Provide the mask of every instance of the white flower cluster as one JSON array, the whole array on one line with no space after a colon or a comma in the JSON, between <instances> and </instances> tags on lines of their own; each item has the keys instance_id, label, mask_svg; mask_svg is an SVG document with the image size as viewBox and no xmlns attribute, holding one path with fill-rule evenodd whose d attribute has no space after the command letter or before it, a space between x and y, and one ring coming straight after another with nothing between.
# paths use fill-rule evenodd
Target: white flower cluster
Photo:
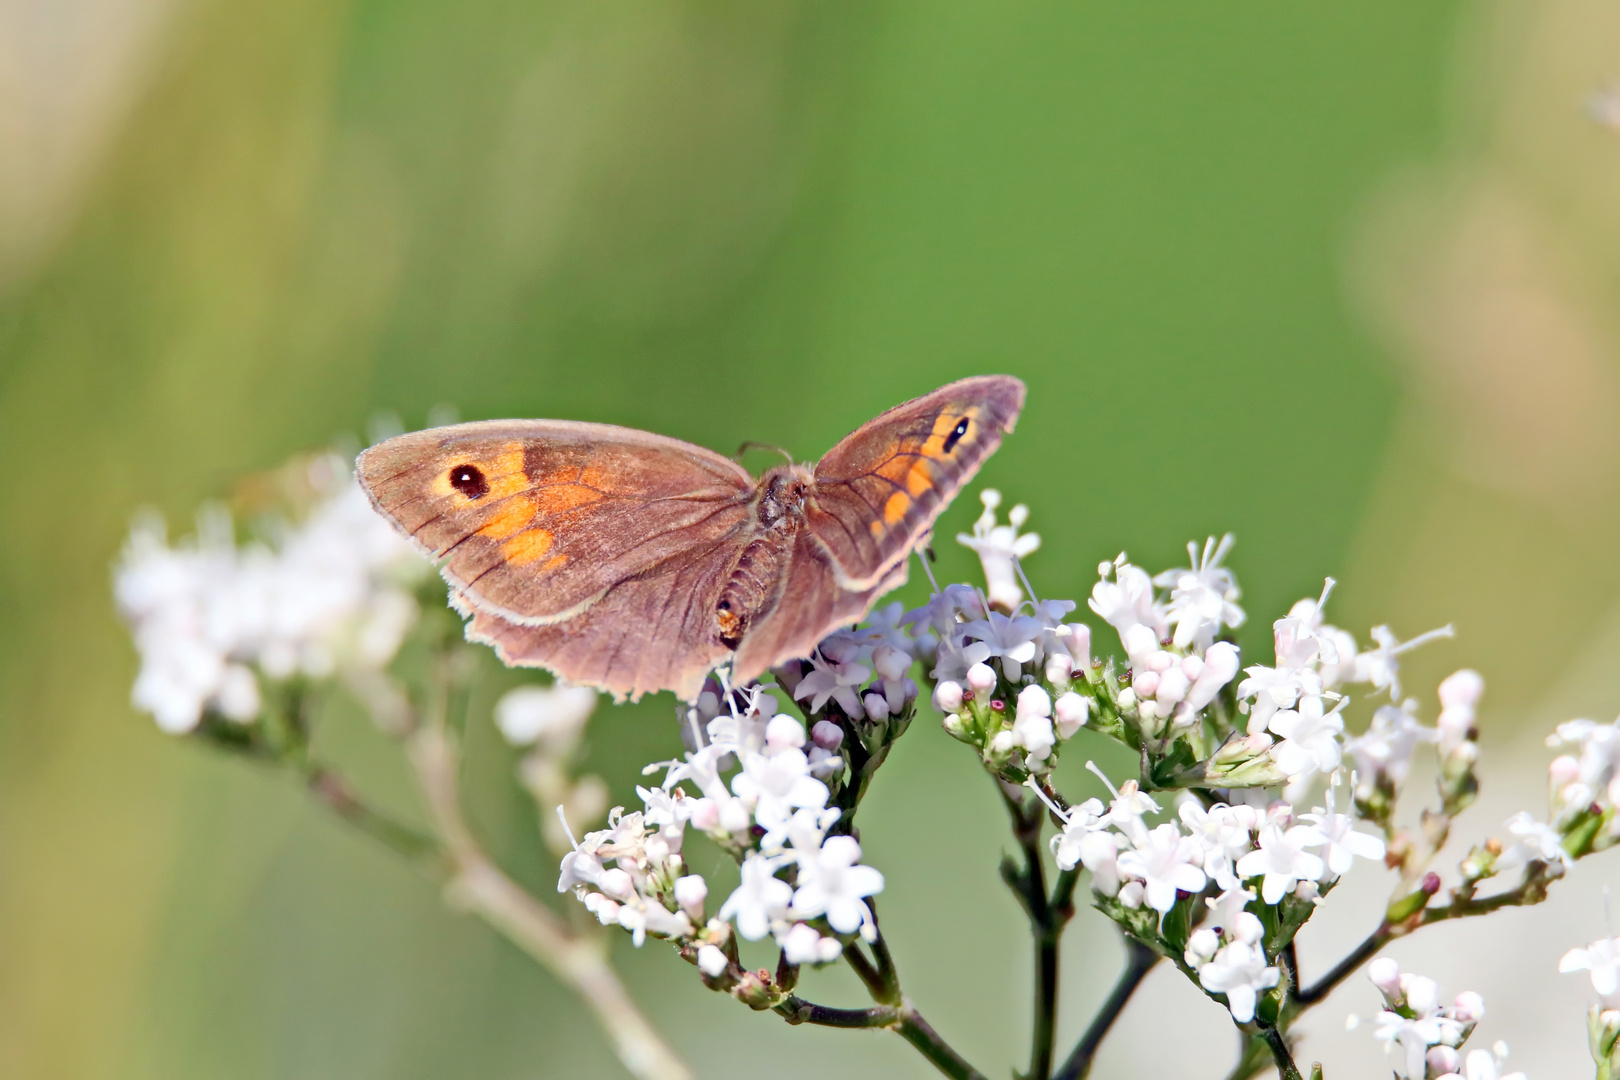
<instances>
[{"instance_id":1,"label":"white flower cluster","mask_svg":"<svg viewBox=\"0 0 1620 1080\"><path fill-rule=\"evenodd\" d=\"M260 677L280 679L299 674L320 679L347 665L375 669L390 661L418 615L410 585L428 571L428 563L372 508L344 464L328 456L310 464L311 486L326 494L299 526L288 529L276 544L235 545L231 520L222 508L200 514L197 539L169 546L161 519L151 516L135 523L115 574L115 593L120 612L130 625L142 663L132 694L135 706L152 714L162 730L178 734L194 730L207 709L238 724L255 720L261 709Z\"/></svg>"},{"instance_id":2,"label":"white flower cluster","mask_svg":"<svg viewBox=\"0 0 1620 1080\"><path fill-rule=\"evenodd\" d=\"M1175 819L1150 827L1143 818L1161 808L1130 779L1116 789L1106 810L1100 800L1090 799L1067 810L1048 804L1065 825L1052 842L1055 860L1064 871L1083 865L1092 875L1092 889L1130 909L1149 908L1164 916L1175 906L1180 895L1200 895L1212 884L1221 894L1206 901L1216 913L1216 928L1195 932L1185 957L1207 991L1226 994L1233 1016L1242 1023L1252 1019L1256 994L1277 984L1277 974L1259 946L1258 918L1239 916L1255 898L1272 907L1291 895L1308 901L1350 869L1354 856L1377 860L1385 854L1381 839L1355 831L1352 817L1334 812L1331 787L1328 804L1296 820L1292 806L1279 801L1264 809L1248 805L1217 804L1207 808L1193 795L1182 796Z\"/></svg>"},{"instance_id":3,"label":"white flower cluster","mask_svg":"<svg viewBox=\"0 0 1620 1080\"><path fill-rule=\"evenodd\" d=\"M850 720L883 720L900 713L918 697L918 687L908 675L919 652L933 649L933 639L919 641L905 626L903 605L897 601L872 612L862 627L835 631L822 640L810 659L811 670L805 672L793 662L775 672L778 681L811 713L820 712L831 699ZM703 708L718 710L718 697L714 689L707 689L710 700Z\"/></svg>"},{"instance_id":4,"label":"white flower cluster","mask_svg":"<svg viewBox=\"0 0 1620 1080\"><path fill-rule=\"evenodd\" d=\"M1507 1055L1507 1047L1499 1041L1491 1051L1475 1049L1464 1058L1460 1050L1485 1014L1482 996L1469 990L1458 994L1451 1005L1441 1005L1438 983L1426 977L1401 971L1396 960L1382 956L1370 963L1367 974L1384 998L1384 1006L1375 1019L1374 1037L1385 1045L1386 1052L1397 1051L1399 1055L1395 1076L1412 1080L1510 1080L1525 1080L1524 1073L1501 1074L1501 1062Z\"/></svg>"},{"instance_id":5,"label":"white flower cluster","mask_svg":"<svg viewBox=\"0 0 1620 1080\"><path fill-rule=\"evenodd\" d=\"M860 863L861 847L852 836L828 836L841 811L826 806L830 793L813 763L839 762L842 729L828 721L817 722L810 741L797 718L776 712L777 699L757 689L721 695L730 711L702 721L700 708L689 711L689 724L703 726L698 745L680 760L647 767L667 770L661 786L637 789L646 809L628 814L616 807L606 830L589 833L563 861L558 891L572 890L604 924L618 924L631 932L639 945L648 933L696 946L698 966L713 978L727 970L730 926L749 941L772 935L791 964L828 963L842 954L841 934L875 938L875 923L865 898L883 890L883 874ZM704 921L708 887L703 877L686 873L680 854L681 840L689 822L741 857L741 882L714 917ZM718 701L700 701L700 707L713 707ZM729 786L723 774L734 769Z\"/></svg>"},{"instance_id":6,"label":"white flower cluster","mask_svg":"<svg viewBox=\"0 0 1620 1080\"><path fill-rule=\"evenodd\" d=\"M1606 825L1595 839L1594 848L1606 847L1620 839L1620 815L1615 812L1620 803L1620 719L1610 724L1600 724L1579 718L1559 725L1548 741L1548 746L1575 750L1556 757L1549 767L1553 824L1568 828L1579 816L1596 813Z\"/></svg>"}]
</instances>

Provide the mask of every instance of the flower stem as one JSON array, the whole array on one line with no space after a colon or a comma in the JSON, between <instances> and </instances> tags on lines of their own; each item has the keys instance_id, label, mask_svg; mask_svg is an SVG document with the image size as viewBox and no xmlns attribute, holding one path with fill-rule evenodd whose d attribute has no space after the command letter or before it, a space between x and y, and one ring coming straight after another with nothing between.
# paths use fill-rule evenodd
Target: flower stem
<instances>
[{"instance_id":1,"label":"flower stem","mask_svg":"<svg viewBox=\"0 0 1620 1080\"><path fill-rule=\"evenodd\" d=\"M1160 958L1153 950L1129 937L1124 937L1127 954L1126 965L1109 996L1093 1019L1080 1041L1056 1073L1052 1074L1052 1080L1081 1080L1089 1074L1095 1056L1103 1040L1147 974Z\"/></svg>"},{"instance_id":2,"label":"flower stem","mask_svg":"<svg viewBox=\"0 0 1620 1080\"><path fill-rule=\"evenodd\" d=\"M418 863L442 875L446 867L446 855L442 846L431 836L399 821L371 806L355 793L342 776L329 767L312 763L303 763L299 770L310 793L337 816L412 863Z\"/></svg>"},{"instance_id":3,"label":"flower stem","mask_svg":"<svg viewBox=\"0 0 1620 1080\"><path fill-rule=\"evenodd\" d=\"M1024 799L1022 790L1002 781L998 783L1023 855L1022 868L1009 858L1002 862L1001 875L1026 911L1033 940L1035 977L1030 1060L1025 1080L1049 1080L1053 1060L1059 968L1059 941L1072 912L1072 881L1060 877L1054 896L1071 901L1055 907L1047 892L1040 840L1046 809L1038 799Z\"/></svg>"},{"instance_id":4,"label":"flower stem","mask_svg":"<svg viewBox=\"0 0 1620 1080\"><path fill-rule=\"evenodd\" d=\"M943 1040L909 1002L903 1000L896 1004L882 1004L864 1009L842 1009L819 1005L790 994L774 1009L791 1024L808 1024L850 1029L881 1029L895 1031L915 1047L942 1073L953 1080L988 1080L974 1068Z\"/></svg>"},{"instance_id":5,"label":"flower stem","mask_svg":"<svg viewBox=\"0 0 1620 1080\"><path fill-rule=\"evenodd\" d=\"M907 1004L901 1007L900 1022L896 1030L942 1073L953 1080L987 1080L984 1075L972 1066L944 1041L914 1008Z\"/></svg>"},{"instance_id":6,"label":"flower stem","mask_svg":"<svg viewBox=\"0 0 1620 1080\"><path fill-rule=\"evenodd\" d=\"M620 1060L631 1073L642 1080L690 1080L692 1074L644 1018L597 945L576 935L565 922L513 881L485 855L462 814L457 788L458 758L440 714L418 728L408 741L409 757L452 866L449 890L452 899L484 920L579 993L611 1039Z\"/></svg>"}]
</instances>

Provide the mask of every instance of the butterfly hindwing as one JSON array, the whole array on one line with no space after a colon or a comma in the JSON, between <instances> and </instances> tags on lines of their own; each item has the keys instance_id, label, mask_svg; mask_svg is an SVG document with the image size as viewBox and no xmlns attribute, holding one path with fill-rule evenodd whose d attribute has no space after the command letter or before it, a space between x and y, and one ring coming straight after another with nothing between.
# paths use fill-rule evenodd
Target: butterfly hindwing
<instances>
[{"instance_id":1,"label":"butterfly hindwing","mask_svg":"<svg viewBox=\"0 0 1620 1080\"><path fill-rule=\"evenodd\" d=\"M432 556L443 560L443 573L466 607L494 615L514 625L549 625L569 620L589 609L616 584L653 570L673 557L711 548L748 528L753 480L740 466L701 447L643 432L607 425L551 421L493 421L458 425L399 436L363 452L358 462L360 480L377 508Z\"/></svg>"},{"instance_id":2,"label":"butterfly hindwing","mask_svg":"<svg viewBox=\"0 0 1620 1080\"><path fill-rule=\"evenodd\" d=\"M880 584L928 532L937 516L1000 444L1003 434L1012 431L1025 397L1024 383L1010 376L980 376L955 382L883 413L838 443L816 466L815 483L805 508L808 526L835 566L839 584L850 592L863 592Z\"/></svg>"}]
</instances>

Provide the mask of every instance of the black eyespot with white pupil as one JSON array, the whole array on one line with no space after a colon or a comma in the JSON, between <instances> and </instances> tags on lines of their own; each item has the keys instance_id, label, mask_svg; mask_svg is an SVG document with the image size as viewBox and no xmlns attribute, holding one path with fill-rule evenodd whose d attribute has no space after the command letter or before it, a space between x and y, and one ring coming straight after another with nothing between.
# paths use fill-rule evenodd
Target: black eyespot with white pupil
<instances>
[{"instance_id":1,"label":"black eyespot with white pupil","mask_svg":"<svg viewBox=\"0 0 1620 1080\"><path fill-rule=\"evenodd\" d=\"M957 444L968 432L970 428L970 420L964 417L958 423L945 441L943 447L944 452L948 453L952 451Z\"/></svg>"},{"instance_id":2,"label":"black eyespot with white pupil","mask_svg":"<svg viewBox=\"0 0 1620 1080\"><path fill-rule=\"evenodd\" d=\"M469 499L477 499L488 493L489 485L484 474L477 466L470 464L463 464L452 467L449 474L450 485L457 491Z\"/></svg>"}]
</instances>

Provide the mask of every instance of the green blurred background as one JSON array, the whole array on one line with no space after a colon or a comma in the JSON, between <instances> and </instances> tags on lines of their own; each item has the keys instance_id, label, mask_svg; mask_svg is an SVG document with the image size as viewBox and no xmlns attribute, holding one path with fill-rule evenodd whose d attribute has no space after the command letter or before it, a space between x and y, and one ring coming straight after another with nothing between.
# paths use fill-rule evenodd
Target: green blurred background
<instances>
[{"instance_id":1,"label":"green blurred background","mask_svg":"<svg viewBox=\"0 0 1620 1080\"><path fill-rule=\"evenodd\" d=\"M1123 549L1152 569L1178 561L1187 538L1235 530L1251 654L1265 654L1270 621L1334 573L1336 619L1359 634L1386 620L1403 636L1455 620L1460 640L1422 653L1408 668L1415 693L1463 662L1487 675L1486 739L1534 806L1547 719L1619 708L1620 332L1620 140L1582 109L1620 68L1620 13L1594 0L1503 3L815 3L282 0L5 0L0 5L0 928L0 1075L33 1078L362 1078L620 1076L585 1012L510 946L442 905L434 886L323 816L288 783L165 737L127 704L135 660L109 599L109 567L135 508L155 504L183 531L197 503L297 451L358 438L376 414L563 417L633 424L725 450L757 438L811 459L880 409L971 372L1011 371L1030 384L1028 409L983 479L1030 505L1046 546L1028 564L1042 593L1084 597L1099 561ZM1024 1056L1028 965L1017 908L995 879L1002 812L971 760L926 719L903 742L863 815L869 859L890 875L884 906L909 990L938 1027L993 1076ZM619 955L640 1000L703 1075L928 1075L899 1039L789 1028L706 992L666 949ZM1217 1011L1157 974L1124 1030L1151 1037L1171 1007L1184 1043L1111 1044L1098 1072L1130 1076L1174 1058L1196 1075L1221 1076L1230 1046ZM550 888L507 754L484 732L472 745L478 821L525 880ZM675 746L667 699L599 714L591 758L627 800L635 766ZM1509 960L1552 989L1557 1011L1513 1010L1521 1041L1550 1030L1547 1061L1581 1062L1583 991L1526 946ZM1106 928L1083 918L1071 940L1063 1032L1077 1034L1118 961ZM393 749L338 715L331 744L385 798L406 799ZM1597 886L1614 872L1581 868L1557 950L1598 937ZM978 509L969 494L939 528L945 572L966 575L969 558L947 541ZM853 985L827 975L820 991L854 1000ZM1343 1051L1376 1068L1366 1034Z\"/></svg>"}]
</instances>

